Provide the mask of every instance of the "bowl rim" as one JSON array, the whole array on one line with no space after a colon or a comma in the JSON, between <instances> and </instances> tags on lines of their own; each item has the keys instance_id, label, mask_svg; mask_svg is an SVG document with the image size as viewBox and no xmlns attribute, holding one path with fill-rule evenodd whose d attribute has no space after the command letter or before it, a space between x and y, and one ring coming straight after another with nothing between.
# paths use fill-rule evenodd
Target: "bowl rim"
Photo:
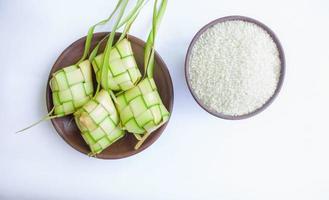
<instances>
[{"instance_id":1,"label":"bowl rim","mask_svg":"<svg viewBox=\"0 0 329 200\"><path fill-rule=\"evenodd\" d=\"M278 38L274 32L267 26L261 22L255 19L249 17L237 15L233 15L231 16L227 16L215 19L202 27L195 35L189 45L185 59L185 79L187 83L188 88L191 93L193 98L199 105L202 108L209 113L216 117L228 120L237 120L246 119L254 116L260 113L266 109L270 104L272 104L275 99L278 95L281 90L285 76L285 57L283 49L281 44ZM195 43L204 32L213 26L219 23L225 22L228 21L243 21L255 24L267 32L270 36L276 45L279 53L279 57L281 64L279 80L276 88L272 96L259 108L249 113L235 116L231 115L227 115L216 111L209 108L205 105L202 102L197 96L193 90L191 86L190 81L188 77L189 61L191 54L192 48L194 47Z\"/></svg>"},{"instance_id":2,"label":"bowl rim","mask_svg":"<svg viewBox=\"0 0 329 200\"><path fill-rule=\"evenodd\" d=\"M155 57L160 61L158 62L163 63L162 70L168 74L170 88L169 91L171 91L169 105L168 109L171 113L167 122L157 129L161 131L150 140L148 144L143 145L138 149L126 154L117 156L92 156L93 158L107 160L113 160L126 158L134 155L139 153L143 151L152 145L161 136L169 122L171 118L173 110L174 98L174 91L172 79L168 68L166 64L162 58L156 50L155 53ZM46 87L46 104L48 112L52 109L52 105L51 92L49 82L52 77L53 70L55 66L61 57L66 56L68 50L75 47L80 41L85 41L87 36L83 36L72 43L67 47L63 50L57 58L50 70L48 80ZM57 119L51 119L51 122L56 131L66 143L70 145L74 149L82 154L87 155L81 146L71 143L64 135L60 127L55 121ZM133 42L140 46L145 46L145 41L133 35L127 34L127 37L133 40ZM93 38L108 34L109 32L98 32L93 34ZM121 34L121 32L116 32L116 35ZM70 116L72 115L67 115ZM66 117L68 116L63 116Z\"/></svg>"}]
</instances>

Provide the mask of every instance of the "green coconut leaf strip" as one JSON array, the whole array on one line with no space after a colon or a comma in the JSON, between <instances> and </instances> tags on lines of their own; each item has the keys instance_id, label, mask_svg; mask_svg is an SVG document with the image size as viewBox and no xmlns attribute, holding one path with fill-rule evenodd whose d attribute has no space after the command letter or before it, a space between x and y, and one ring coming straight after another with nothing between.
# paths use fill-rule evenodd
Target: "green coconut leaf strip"
<instances>
[{"instance_id":1,"label":"green coconut leaf strip","mask_svg":"<svg viewBox=\"0 0 329 200\"><path fill-rule=\"evenodd\" d=\"M92 64L92 62L97 55L98 51L99 48L102 43L108 38L110 34L107 35L103 38L102 39L96 46L91 53L89 57L89 60Z\"/></svg>"},{"instance_id":2,"label":"green coconut leaf strip","mask_svg":"<svg viewBox=\"0 0 329 200\"><path fill-rule=\"evenodd\" d=\"M97 26L106 24L113 16L119 7L122 1L123 0L119 0L115 8L107 19L105 19L97 23L91 27L89 28L86 41L85 44L84 52L82 57L81 58L77 63L77 65L79 64L86 59L87 55L88 55L92 40L94 31Z\"/></svg>"},{"instance_id":3,"label":"green coconut leaf strip","mask_svg":"<svg viewBox=\"0 0 329 200\"><path fill-rule=\"evenodd\" d=\"M97 94L100 88L100 84L102 83L102 85L107 86L108 84L107 82L109 62L109 55L112 48L115 34L116 31L123 15L128 2L128 0L122 0L122 3L121 8L116 21L110 34L105 50L103 63L101 69L101 80L98 84L96 94Z\"/></svg>"},{"instance_id":4,"label":"green coconut leaf strip","mask_svg":"<svg viewBox=\"0 0 329 200\"><path fill-rule=\"evenodd\" d=\"M141 9L148 1L142 0L138 0L135 7L129 13L120 23L118 26L118 30L119 29L129 21L134 21L135 19L132 20L132 18L136 18L138 15ZM110 35L110 33L109 33L101 40L93 50L90 55L89 58L90 62L92 62L96 56L98 52L100 46ZM130 30L128 29L126 32L127 32ZM144 1L145 3L143 4Z\"/></svg>"},{"instance_id":5,"label":"green coconut leaf strip","mask_svg":"<svg viewBox=\"0 0 329 200\"><path fill-rule=\"evenodd\" d=\"M127 16L125 16L123 20L122 20L118 26L120 28L128 22L133 16L137 14L137 16L139 11L146 3L143 5L143 1L144 3L145 1L146 0L138 0L134 8L129 12ZM148 2L148 0L146 1L147 2Z\"/></svg>"},{"instance_id":6,"label":"green coconut leaf strip","mask_svg":"<svg viewBox=\"0 0 329 200\"><path fill-rule=\"evenodd\" d=\"M147 75L150 79L151 78L153 77L154 65L154 54L155 52L154 47L156 34L166 9L167 4L167 0L162 0L162 1L158 10L157 7L157 0L155 0L153 16L152 29L148 37L147 43L145 49L145 59L146 63L144 65L145 70L146 69Z\"/></svg>"},{"instance_id":7,"label":"green coconut leaf strip","mask_svg":"<svg viewBox=\"0 0 329 200\"><path fill-rule=\"evenodd\" d=\"M152 28L147 39L144 51L144 73L143 78L145 77L147 73L147 69L150 61L150 57L152 50L152 48L154 44L155 30L156 13L157 0L156 0L154 4L154 9L152 21Z\"/></svg>"},{"instance_id":8,"label":"green coconut leaf strip","mask_svg":"<svg viewBox=\"0 0 329 200\"><path fill-rule=\"evenodd\" d=\"M156 26L157 20L157 12L153 12L152 28L152 32L150 34L150 44L152 45L148 45L149 47L148 56L149 56L147 61L146 68L147 69L154 68L154 53L155 39L157 31L157 24ZM147 72L147 76L150 77L154 77L153 76L153 69L151 75L152 76L150 76L149 72ZM157 0L156 1L154 5L154 10L158 9L156 8L157 4ZM151 65L152 67L149 66Z\"/></svg>"},{"instance_id":9,"label":"green coconut leaf strip","mask_svg":"<svg viewBox=\"0 0 329 200\"><path fill-rule=\"evenodd\" d=\"M48 114L38 121L30 125L29 126L18 131L15 133L19 133L24 131L30 128L31 128L36 125L44 121L45 121L59 117L63 116L61 115L56 115L52 116L53 113L55 109L55 106Z\"/></svg>"},{"instance_id":10,"label":"green coconut leaf strip","mask_svg":"<svg viewBox=\"0 0 329 200\"><path fill-rule=\"evenodd\" d=\"M145 0L138 0L138 2L136 4L135 8L133 9L134 13L131 17L127 22L125 26L124 30L121 35L118 41L116 42L118 43L124 38L125 38L131 27L133 23L139 14L140 11L146 3L144 4L143 4Z\"/></svg>"}]
</instances>

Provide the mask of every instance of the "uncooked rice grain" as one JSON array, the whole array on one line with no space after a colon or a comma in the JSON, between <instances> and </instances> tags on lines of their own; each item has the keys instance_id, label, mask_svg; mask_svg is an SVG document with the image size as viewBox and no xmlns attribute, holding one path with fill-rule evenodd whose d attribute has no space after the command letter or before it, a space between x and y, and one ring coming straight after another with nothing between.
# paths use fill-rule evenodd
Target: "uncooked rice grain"
<instances>
[{"instance_id":1,"label":"uncooked rice grain","mask_svg":"<svg viewBox=\"0 0 329 200\"><path fill-rule=\"evenodd\" d=\"M233 116L237 116L247 114L252 112L263 106L275 92L279 80L280 72L280 64L279 53L276 45L270 36L264 29L253 23L238 20L219 23L208 29L199 37L192 48L189 60L190 65L188 72L188 77L190 85L196 96L204 105L210 109L223 114Z\"/></svg>"}]
</instances>

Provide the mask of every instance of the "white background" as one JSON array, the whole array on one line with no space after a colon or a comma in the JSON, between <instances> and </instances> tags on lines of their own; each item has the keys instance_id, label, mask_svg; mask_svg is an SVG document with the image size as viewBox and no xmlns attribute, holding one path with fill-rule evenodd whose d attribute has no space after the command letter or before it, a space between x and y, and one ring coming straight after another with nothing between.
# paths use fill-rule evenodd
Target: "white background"
<instances>
[{"instance_id":1,"label":"white background","mask_svg":"<svg viewBox=\"0 0 329 200\"><path fill-rule=\"evenodd\" d=\"M59 137L49 121L39 125L21 135L14 134L14 132L46 114L45 97L46 82L51 67L63 49L77 39L85 35L89 26L106 17L114 7L114 0L70 0L43 1L29 0L0 0L0 70L0 118L1 128L0 151L0 199L166 199L281 200L329 200L329 130L328 126L329 78L329 0L277 0L273 1L255 0L204 0L200 1L182 0L170 0L157 40L157 49L167 64L173 79L175 92L174 111L170 122L164 133L154 145L138 155L120 160L101 160L90 158L74 150ZM277 34L285 50L287 71L283 89L273 104L264 112L250 119L239 121L229 121L215 118L200 108L193 99L186 86L184 75L184 61L187 48L194 34L204 25L214 19L229 15L245 15L259 20L267 25ZM148 5L137 20L131 33L141 38L145 39L150 23L151 4ZM109 30L110 26L104 26L96 31Z\"/></svg>"}]
</instances>

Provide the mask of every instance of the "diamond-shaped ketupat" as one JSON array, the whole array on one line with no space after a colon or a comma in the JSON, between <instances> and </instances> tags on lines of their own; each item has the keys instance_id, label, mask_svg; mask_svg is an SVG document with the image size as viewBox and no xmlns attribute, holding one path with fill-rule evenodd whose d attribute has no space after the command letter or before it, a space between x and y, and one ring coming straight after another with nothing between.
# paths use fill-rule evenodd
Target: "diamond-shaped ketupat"
<instances>
[{"instance_id":1,"label":"diamond-shaped ketupat","mask_svg":"<svg viewBox=\"0 0 329 200\"><path fill-rule=\"evenodd\" d=\"M50 81L50 86L52 91L52 95L54 107L54 114L59 116L63 116L71 114L86 103L92 98L94 90L92 80L92 71L90 63L87 59L79 64L66 67L54 73Z\"/></svg>"},{"instance_id":2,"label":"diamond-shaped ketupat","mask_svg":"<svg viewBox=\"0 0 329 200\"><path fill-rule=\"evenodd\" d=\"M105 90L101 90L96 96L76 112L74 114L77 125L81 132L82 136L86 142L89 146L91 151L91 155L95 155L101 152L106 148L119 139L124 136L124 131L119 126L120 122L119 117L109 92Z\"/></svg>"},{"instance_id":3,"label":"diamond-shaped ketupat","mask_svg":"<svg viewBox=\"0 0 329 200\"><path fill-rule=\"evenodd\" d=\"M124 91L134 87L137 82L141 79L141 74L139 70L135 59L133 53L130 42L125 38L118 43L114 46L110 53L109 62L108 85L101 85L105 89L110 89L116 91L122 90ZM96 75L98 83L100 80L101 67L103 63L104 54L99 54L101 55L96 56L92 63Z\"/></svg>"},{"instance_id":4,"label":"diamond-shaped ketupat","mask_svg":"<svg viewBox=\"0 0 329 200\"><path fill-rule=\"evenodd\" d=\"M122 124L129 132L137 134L143 134L151 132L160 125L167 121L169 118L169 113L163 104L158 92L153 78L144 78L138 85L131 89L117 96L117 101L116 103Z\"/></svg>"}]
</instances>

